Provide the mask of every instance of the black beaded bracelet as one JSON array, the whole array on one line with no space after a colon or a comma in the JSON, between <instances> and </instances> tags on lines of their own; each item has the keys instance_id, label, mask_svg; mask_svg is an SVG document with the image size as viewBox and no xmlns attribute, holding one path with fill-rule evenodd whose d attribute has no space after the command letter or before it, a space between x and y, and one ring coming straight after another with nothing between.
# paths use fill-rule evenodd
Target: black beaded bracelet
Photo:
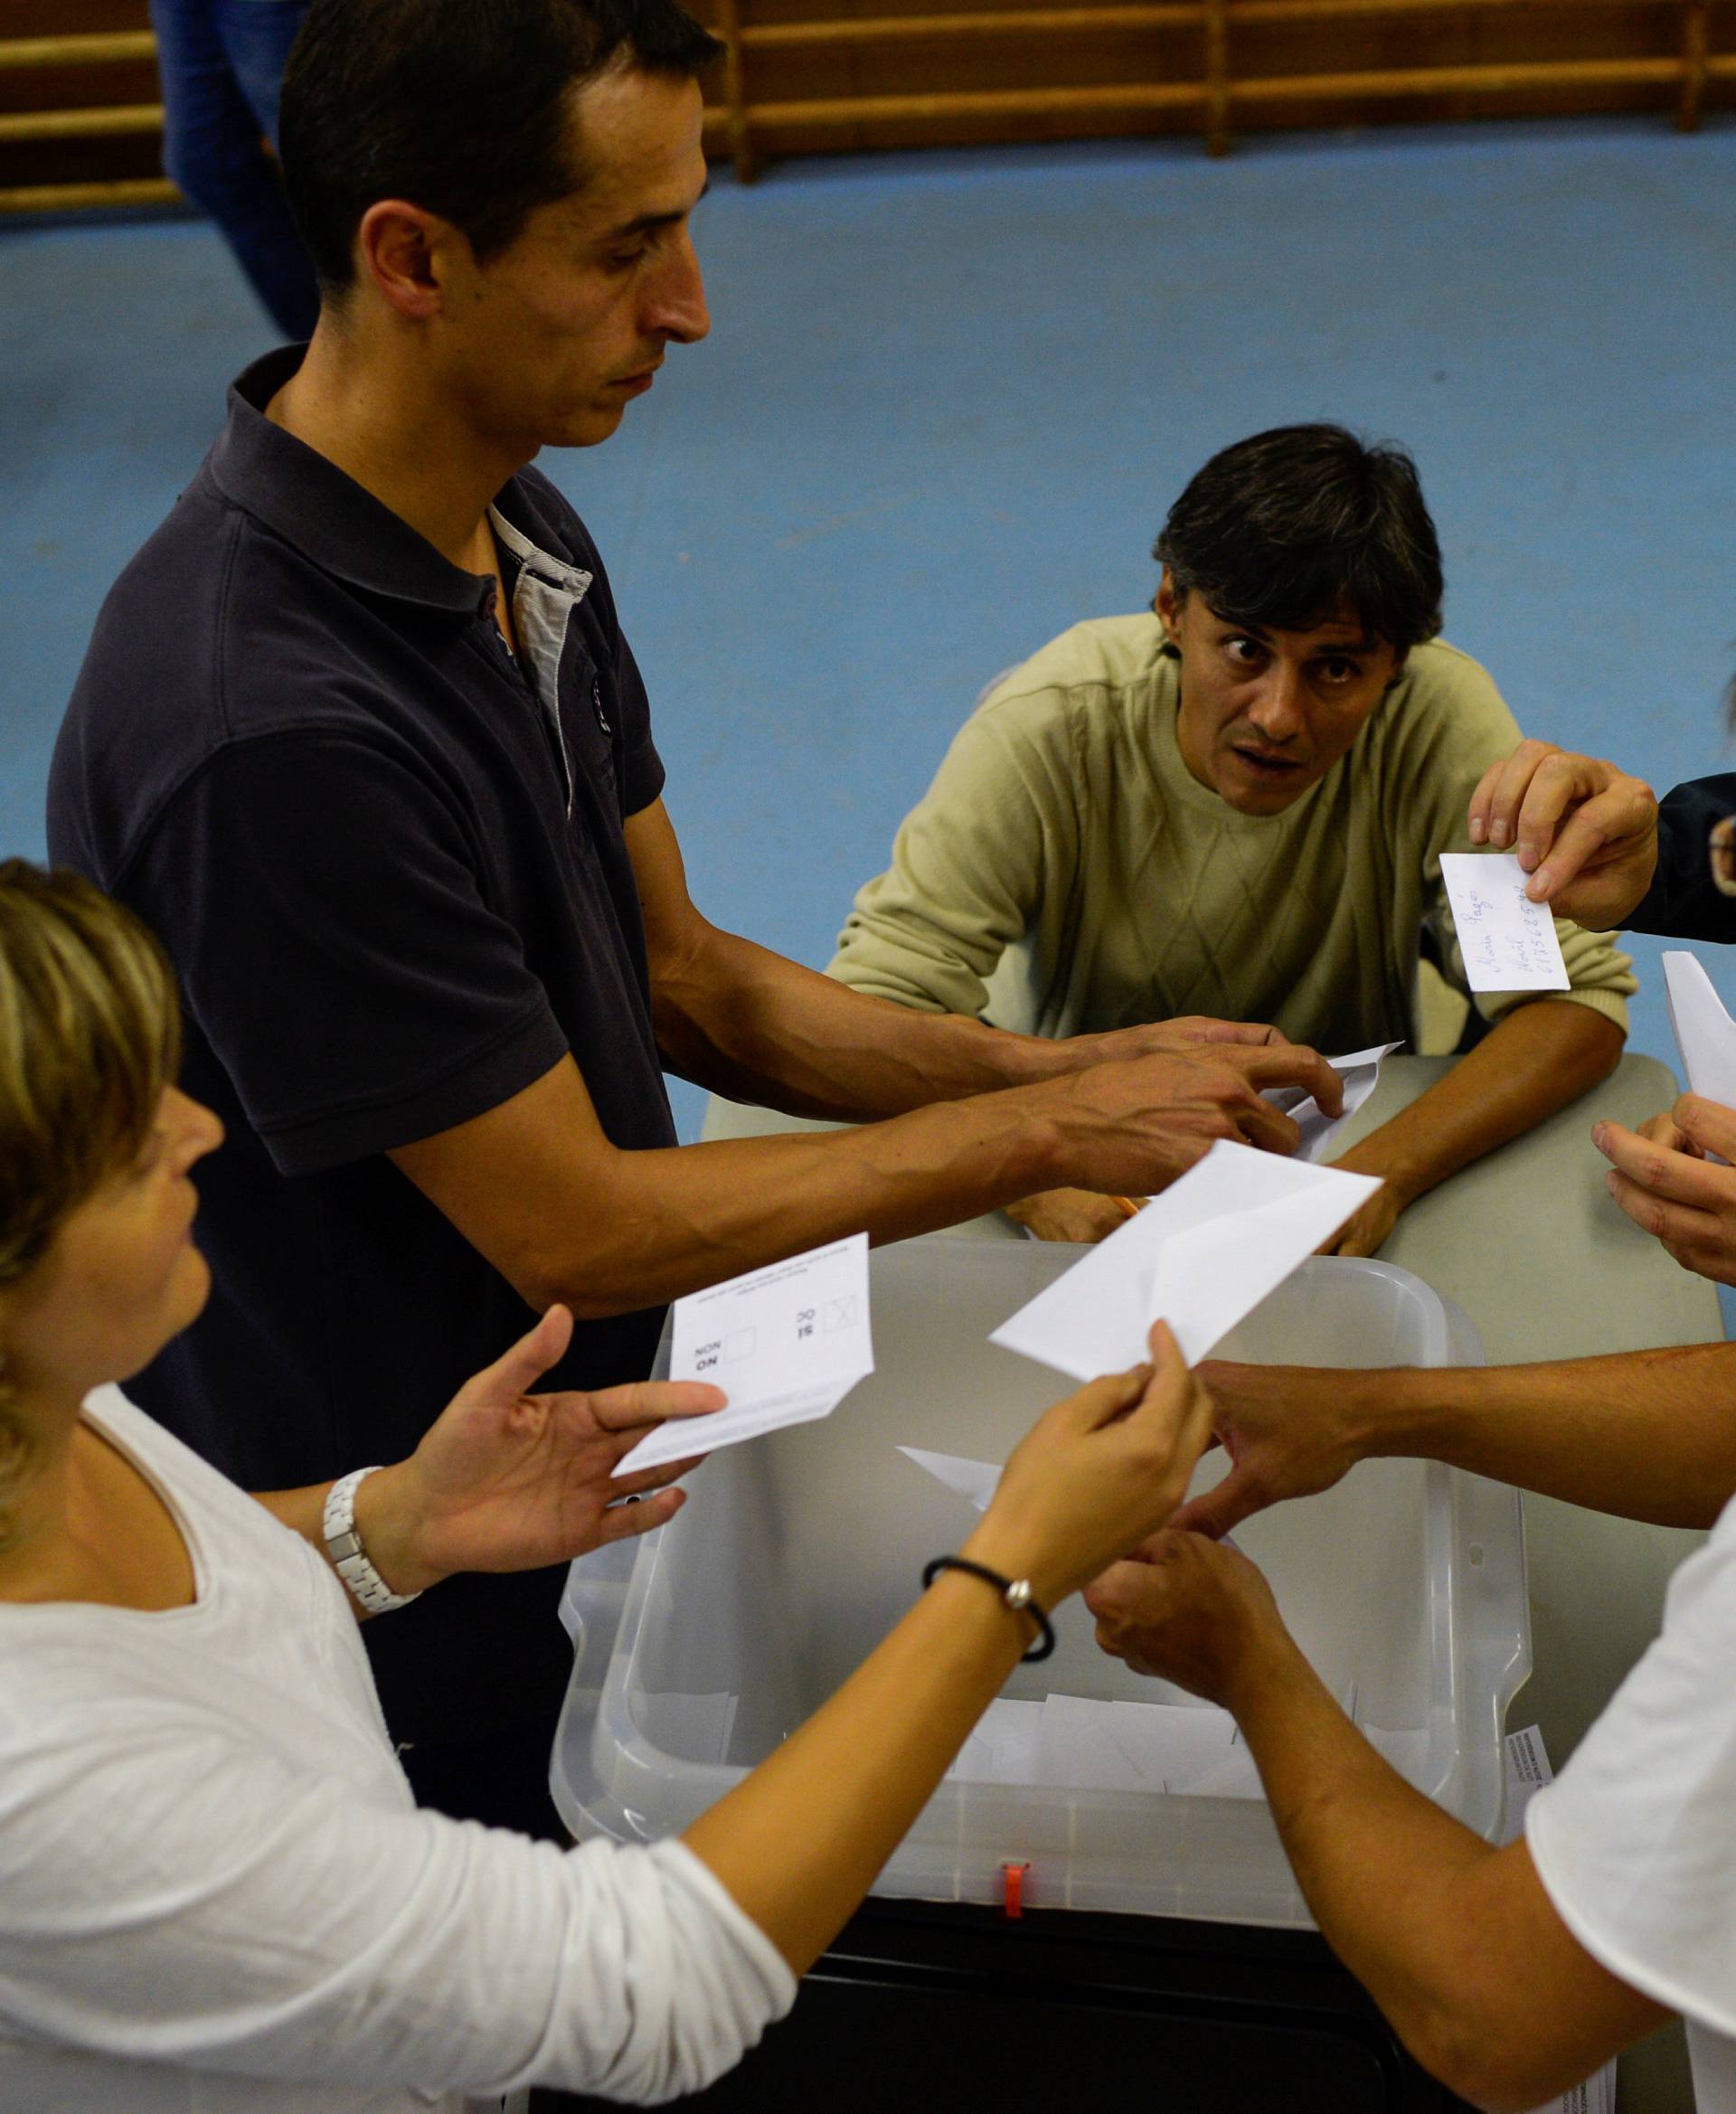
<instances>
[{"instance_id":1,"label":"black beaded bracelet","mask_svg":"<svg viewBox=\"0 0 1736 2114\"><path fill-rule=\"evenodd\" d=\"M1038 1644L1023 1656L1022 1663L1034 1663L1047 1659L1056 1648L1056 1637L1049 1617L1033 1597L1028 1580L1011 1580L986 1566L957 1555L944 1555L932 1560L923 1570L922 1583L925 1590L943 1571L958 1571L981 1580L995 1588L1009 1610L1027 1616L1037 1625L1040 1634Z\"/></svg>"}]
</instances>

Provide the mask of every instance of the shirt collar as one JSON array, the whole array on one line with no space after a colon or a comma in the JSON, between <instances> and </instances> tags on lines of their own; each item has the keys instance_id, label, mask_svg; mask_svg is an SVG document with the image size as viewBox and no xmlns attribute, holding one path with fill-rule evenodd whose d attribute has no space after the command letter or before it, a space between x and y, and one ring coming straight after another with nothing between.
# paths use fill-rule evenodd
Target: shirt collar
<instances>
[{"instance_id":1,"label":"shirt collar","mask_svg":"<svg viewBox=\"0 0 1736 2114\"><path fill-rule=\"evenodd\" d=\"M225 499L266 525L332 576L364 591L458 617L488 613L491 584L449 562L410 525L327 458L265 416L265 407L298 368L306 347L291 345L251 363L230 387L226 423L206 460L205 474Z\"/></svg>"}]
</instances>

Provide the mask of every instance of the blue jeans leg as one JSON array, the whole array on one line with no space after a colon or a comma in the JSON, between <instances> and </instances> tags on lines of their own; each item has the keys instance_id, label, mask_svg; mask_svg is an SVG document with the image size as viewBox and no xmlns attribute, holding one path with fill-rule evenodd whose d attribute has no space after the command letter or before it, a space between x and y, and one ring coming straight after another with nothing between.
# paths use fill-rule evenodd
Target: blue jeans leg
<instances>
[{"instance_id":1,"label":"blue jeans leg","mask_svg":"<svg viewBox=\"0 0 1736 2114\"><path fill-rule=\"evenodd\" d=\"M282 71L306 8L306 0L151 0L165 102L165 167L178 187L216 223L281 334L294 340L311 335L319 306L316 281L263 137L275 136Z\"/></svg>"}]
</instances>

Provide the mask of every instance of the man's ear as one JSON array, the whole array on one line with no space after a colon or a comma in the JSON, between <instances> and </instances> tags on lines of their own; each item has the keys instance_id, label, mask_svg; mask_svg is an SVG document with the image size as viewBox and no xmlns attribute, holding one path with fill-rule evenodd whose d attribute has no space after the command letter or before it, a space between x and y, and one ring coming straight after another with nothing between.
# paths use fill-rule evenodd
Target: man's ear
<instances>
[{"instance_id":1,"label":"man's ear","mask_svg":"<svg viewBox=\"0 0 1736 2114\"><path fill-rule=\"evenodd\" d=\"M1175 591L1170 569L1166 566L1163 570L1159 585L1153 606L1172 644L1180 648L1179 628L1180 618L1186 597Z\"/></svg>"},{"instance_id":2,"label":"man's ear","mask_svg":"<svg viewBox=\"0 0 1736 2114\"><path fill-rule=\"evenodd\" d=\"M458 249L468 250L458 230L439 215L399 199L373 203L363 216L356 237L357 279L374 287L391 307L408 319L421 320L440 313Z\"/></svg>"}]
</instances>

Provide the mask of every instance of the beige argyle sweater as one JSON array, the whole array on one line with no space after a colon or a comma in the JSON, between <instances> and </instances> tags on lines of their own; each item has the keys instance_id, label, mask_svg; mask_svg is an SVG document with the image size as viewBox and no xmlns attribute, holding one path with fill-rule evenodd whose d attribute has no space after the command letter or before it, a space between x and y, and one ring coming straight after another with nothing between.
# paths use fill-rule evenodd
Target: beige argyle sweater
<instances>
[{"instance_id":1,"label":"beige argyle sweater","mask_svg":"<svg viewBox=\"0 0 1736 2114\"><path fill-rule=\"evenodd\" d=\"M1486 766L1514 748L1520 733L1486 672L1440 641L1420 646L1346 756L1280 816L1243 816L1189 775L1175 739L1180 665L1153 613L1080 623L997 683L958 732L927 795L899 830L891 869L862 888L828 972L854 987L922 1009L957 1012L1059 1036L1190 1014L1265 1021L1332 1054L1417 1033L1414 1012L1420 939L1426 922L1437 930L1449 978L1464 982L1438 863L1442 851L1465 850L1467 799ZM1632 965L1610 939L1557 920L1574 1000L1626 1027ZM1526 998L1484 995L1477 1003L1491 1020Z\"/></svg>"}]
</instances>

